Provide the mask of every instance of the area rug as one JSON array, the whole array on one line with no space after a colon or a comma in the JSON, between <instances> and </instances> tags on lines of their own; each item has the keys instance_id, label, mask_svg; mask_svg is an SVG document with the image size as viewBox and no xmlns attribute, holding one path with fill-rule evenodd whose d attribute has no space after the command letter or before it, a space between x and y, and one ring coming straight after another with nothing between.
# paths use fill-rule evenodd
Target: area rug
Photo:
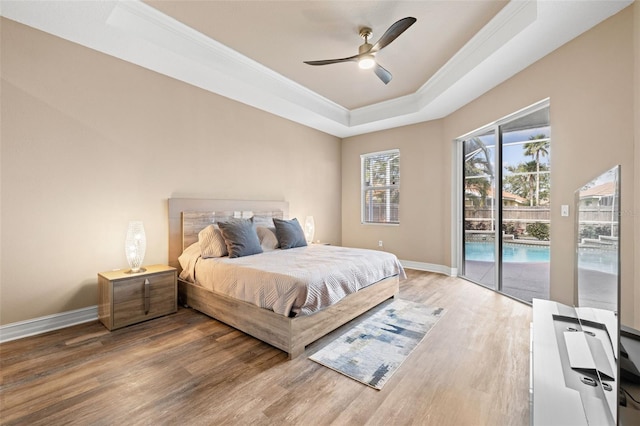
<instances>
[{"instance_id":1,"label":"area rug","mask_svg":"<svg viewBox=\"0 0 640 426\"><path fill-rule=\"evenodd\" d=\"M345 332L309 357L314 361L374 388L380 390L392 375L437 322L445 312L442 308L434 308L422 304L400 299L395 299L380 310Z\"/></svg>"}]
</instances>

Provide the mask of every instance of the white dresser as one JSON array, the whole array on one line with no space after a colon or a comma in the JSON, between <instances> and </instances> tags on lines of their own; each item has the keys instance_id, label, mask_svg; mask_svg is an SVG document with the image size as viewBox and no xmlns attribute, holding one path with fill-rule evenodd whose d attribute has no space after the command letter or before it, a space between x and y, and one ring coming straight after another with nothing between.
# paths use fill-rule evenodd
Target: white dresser
<instances>
[{"instance_id":1,"label":"white dresser","mask_svg":"<svg viewBox=\"0 0 640 426\"><path fill-rule=\"evenodd\" d=\"M578 322L575 308L554 302L534 299L531 350L531 395L532 399L531 414L531 425L615 425L617 414L617 398L615 382L617 371L613 348L617 347L617 321L605 312L598 312L590 308L578 308L582 319L584 315L590 320ZM590 349L583 350L582 345L588 345ZM600 372L601 381L595 369ZM615 336L612 342L610 336Z\"/></svg>"}]
</instances>

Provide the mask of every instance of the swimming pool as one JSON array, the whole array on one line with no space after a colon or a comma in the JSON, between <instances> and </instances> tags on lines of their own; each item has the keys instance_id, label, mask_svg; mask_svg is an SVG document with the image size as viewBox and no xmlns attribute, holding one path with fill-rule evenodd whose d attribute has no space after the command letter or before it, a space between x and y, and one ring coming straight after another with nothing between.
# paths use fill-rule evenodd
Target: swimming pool
<instances>
[{"instance_id":1,"label":"swimming pool","mask_svg":"<svg viewBox=\"0 0 640 426\"><path fill-rule=\"evenodd\" d=\"M550 246L541 246L521 244L503 243L503 262L519 262L523 263L532 262L550 262ZM610 250L606 250L590 248L580 248L579 268L583 268L608 273L613 273L617 268L617 252ZM465 259L472 261L494 262L494 244L491 242L465 242Z\"/></svg>"},{"instance_id":2,"label":"swimming pool","mask_svg":"<svg viewBox=\"0 0 640 426\"><path fill-rule=\"evenodd\" d=\"M539 246L520 244L515 244L503 243L503 262L550 262L550 250L549 246ZM465 242L465 259L468 260L493 262L495 260L494 255L494 246L492 242Z\"/></svg>"}]
</instances>

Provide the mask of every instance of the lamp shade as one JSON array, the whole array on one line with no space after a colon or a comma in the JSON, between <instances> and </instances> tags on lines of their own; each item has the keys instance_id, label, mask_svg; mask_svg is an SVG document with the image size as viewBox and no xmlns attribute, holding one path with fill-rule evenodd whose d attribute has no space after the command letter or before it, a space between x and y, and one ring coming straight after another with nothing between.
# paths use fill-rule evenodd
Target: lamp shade
<instances>
[{"instance_id":1,"label":"lamp shade","mask_svg":"<svg viewBox=\"0 0 640 426\"><path fill-rule=\"evenodd\" d=\"M146 237L143 222L139 221L129 221L125 242L125 252L131 273L136 273L144 271L141 267L144 259L146 248Z\"/></svg>"},{"instance_id":2,"label":"lamp shade","mask_svg":"<svg viewBox=\"0 0 640 426\"><path fill-rule=\"evenodd\" d=\"M315 228L314 217L312 216L308 216L305 218L304 231L305 237L307 242L309 243L313 242L315 232Z\"/></svg>"}]
</instances>

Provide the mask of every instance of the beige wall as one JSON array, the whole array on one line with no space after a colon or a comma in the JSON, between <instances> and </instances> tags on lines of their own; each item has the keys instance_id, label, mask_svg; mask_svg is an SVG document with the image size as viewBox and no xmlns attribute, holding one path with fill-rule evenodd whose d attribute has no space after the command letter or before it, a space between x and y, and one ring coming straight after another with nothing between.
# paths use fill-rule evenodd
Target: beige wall
<instances>
[{"instance_id":1,"label":"beige wall","mask_svg":"<svg viewBox=\"0 0 640 426\"><path fill-rule=\"evenodd\" d=\"M126 266L122 248L127 221L134 219L144 220L149 244L145 263L167 262L167 197L176 196L289 200L292 216L314 215L319 240L377 249L378 240L404 260L455 268L451 253L452 181L452 139L546 97L550 97L553 132L553 205L572 204L573 190L596 173L620 162L623 166L623 234L640 237L640 173L634 175L634 165L640 165L640 7L636 4L556 51L482 97L444 119L345 139L341 145L338 139L4 19L1 20L2 60L0 159L1 190L0 197L0 325L96 304L96 272ZM360 154L399 147L402 155L402 201L400 227L360 225L359 184ZM568 303L573 295L573 221L559 216L557 207L553 212L552 298ZM640 283L640 268L633 269L633 260L640 262L640 249L635 255L632 238L623 239L623 320L629 324L635 313L635 326L640 329L640 287L633 280Z\"/></svg>"},{"instance_id":2,"label":"beige wall","mask_svg":"<svg viewBox=\"0 0 640 426\"><path fill-rule=\"evenodd\" d=\"M573 193L580 185L616 164L622 164L623 173L622 264L623 297L622 320L632 325L635 310L640 314L635 293L640 292L640 284L634 289L634 245L631 236L635 234L632 210L634 201L634 134L639 112L634 112L634 55L633 34L637 13L630 7L547 56L499 86L444 119L402 128L346 139L343 143L343 244L369 246L383 231L386 235L385 247L403 259L455 267L455 259L451 257L452 177L452 141L457 137L545 98L551 98L552 149L551 164L552 204L551 297L560 302L573 303L574 217L560 217L560 204L573 204ZM362 152L394 148L400 145L402 159L401 226L393 228L359 225L359 201L346 194L355 194L353 179L360 172L354 158ZM407 174L419 175L424 180L406 187ZM437 224L427 233L424 223ZM416 171L415 166L429 171Z\"/></svg>"},{"instance_id":3,"label":"beige wall","mask_svg":"<svg viewBox=\"0 0 640 426\"><path fill-rule=\"evenodd\" d=\"M233 199L287 200L292 218L314 214L318 239L340 244L341 140L138 67L2 18L1 177L2 181L0 325L95 305L97 301L96 272L128 266L122 250L128 220L144 220L148 243L145 264L167 263L168 237L167 199L176 195Z\"/></svg>"},{"instance_id":4,"label":"beige wall","mask_svg":"<svg viewBox=\"0 0 640 426\"><path fill-rule=\"evenodd\" d=\"M633 6L634 12L633 23L634 21L634 56L635 62L634 73L635 103L634 101L635 133L635 141L634 145L635 149L635 160L634 191L635 201L633 213L635 227L634 232L634 241L640 241L640 2L635 2ZM640 330L640 267L636 267L634 276L635 288L635 328ZM640 265L640 247L634 246L634 265Z\"/></svg>"},{"instance_id":5,"label":"beige wall","mask_svg":"<svg viewBox=\"0 0 640 426\"><path fill-rule=\"evenodd\" d=\"M374 249L378 249L378 241L383 240L384 250L392 252L403 260L427 262L439 265L448 264L448 258L441 248L449 236L442 222L446 217L440 201L445 193L450 193L449 182L450 167L441 160L447 156L448 145L442 144L442 128L438 122L430 122L344 139L342 149L342 173L343 177L342 192L342 239L344 245ZM401 205L399 213L400 225L362 225L360 211L361 178L360 173L360 154L400 148L401 180ZM425 216L434 220L424 220Z\"/></svg>"}]
</instances>

